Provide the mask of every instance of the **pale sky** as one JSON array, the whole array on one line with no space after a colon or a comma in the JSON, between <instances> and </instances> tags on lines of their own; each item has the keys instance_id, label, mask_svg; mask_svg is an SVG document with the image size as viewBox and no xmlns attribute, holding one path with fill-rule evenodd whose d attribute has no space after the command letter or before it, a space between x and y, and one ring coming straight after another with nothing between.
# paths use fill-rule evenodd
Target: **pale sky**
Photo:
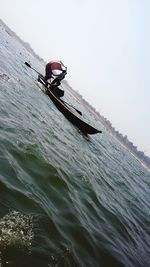
<instances>
[{"instance_id":1,"label":"pale sky","mask_svg":"<svg viewBox=\"0 0 150 267\"><path fill-rule=\"evenodd\" d=\"M82 96L104 116L111 121L114 127L121 133L128 136L129 140L147 155L150 156L150 76L150 0L0 0L0 18L25 41L29 43L37 54L47 61L55 59L60 59L68 68L68 73L66 78L73 89L77 90Z\"/></svg>"}]
</instances>

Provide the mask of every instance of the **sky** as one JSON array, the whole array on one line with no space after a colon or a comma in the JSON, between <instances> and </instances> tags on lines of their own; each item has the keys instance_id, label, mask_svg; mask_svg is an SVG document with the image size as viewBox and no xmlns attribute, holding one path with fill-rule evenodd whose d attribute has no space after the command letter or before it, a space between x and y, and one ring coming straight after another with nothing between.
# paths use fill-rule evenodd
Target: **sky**
<instances>
[{"instance_id":1,"label":"sky","mask_svg":"<svg viewBox=\"0 0 150 267\"><path fill-rule=\"evenodd\" d=\"M36 53L46 61L58 59L63 61L64 65L68 66L68 72L66 78L72 88L79 92L98 112L107 118L118 131L124 135L127 135L129 140L148 156L150 156L150 60L150 0L36 0L0 0L0 18L25 41L29 43Z\"/></svg>"}]
</instances>

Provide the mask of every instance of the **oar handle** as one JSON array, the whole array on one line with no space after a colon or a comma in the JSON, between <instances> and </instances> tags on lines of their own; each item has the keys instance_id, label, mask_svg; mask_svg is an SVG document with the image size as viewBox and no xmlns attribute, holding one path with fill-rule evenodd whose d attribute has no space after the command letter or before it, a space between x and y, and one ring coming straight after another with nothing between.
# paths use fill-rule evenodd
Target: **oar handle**
<instances>
[{"instance_id":1,"label":"oar handle","mask_svg":"<svg viewBox=\"0 0 150 267\"><path fill-rule=\"evenodd\" d=\"M78 112L82 117L82 112L77 109L73 106L66 102L66 101L63 100L61 101L65 103L71 107L77 111L75 112ZM43 77L37 70L32 67L31 66L28 62L25 62L25 65L32 69L42 77ZM45 83L50 86L53 85L47 82L45 82Z\"/></svg>"},{"instance_id":2,"label":"oar handle","mask_svg":"<svg viewBox=\"0 0 150 267\"><path fill-rule=\"evenodd\" d=\"M25 66L26 65L31 68L31 65L27 62L25 62Z\"/></svg>"},{"instance_id":3,"label":"oar handle","mask_svg":"<svg viewBox=\"0 0 150 267\"><path fill-rule=\"evenodd\" d=\"M33 70L38 74L41 76L42 76L37 70L32 67L31 66L28 62L24 62L24 64Z\"/></svg>"}]
</instances>

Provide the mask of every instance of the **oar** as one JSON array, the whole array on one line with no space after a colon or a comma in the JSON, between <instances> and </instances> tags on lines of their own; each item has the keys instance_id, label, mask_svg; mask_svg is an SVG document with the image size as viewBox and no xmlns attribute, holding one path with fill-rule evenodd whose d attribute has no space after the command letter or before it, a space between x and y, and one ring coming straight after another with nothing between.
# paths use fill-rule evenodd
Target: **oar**
<instances>
[{"instance_id":1,"label":"oar","mask_svg":"<svg viewBox=\"0 0 150 267\"><path fill-rule=\"evenodd\" d=\"M61 99L61 101L65 103L71 107L77 111L75 112L78 112L81 116L82 114L82 112L77 109L65 101ZM25 65L32 69L41 76L42 76L37 70L32 67L31 66L28 62L25 62ZM51 86L51 84L47 82L50 86Z\"/></svg>"},{"instance_id":2,"label":"oar","mask_svg":"<svg viewBox=\"0 0 150 267\"><path fill-rule=\"evenodd\" d=\"M32 67L31 66L28 62L25 62L25 65L32 69L38 74L41 76L42 76L41 73L40 73L35 69Z\"/></svg>"},{"instance_id":3,"label":"oar","mask_svg":"<svg viewBox=\"0 0 150 267\"><path fill-rule=\"evenodd\" d=\"M61 101L68 105L74 109L77 111L75 112L78 112L82 117L82 112L77 109L76 108L65 101L61 99Z\"/></svg>"}]
</instances>

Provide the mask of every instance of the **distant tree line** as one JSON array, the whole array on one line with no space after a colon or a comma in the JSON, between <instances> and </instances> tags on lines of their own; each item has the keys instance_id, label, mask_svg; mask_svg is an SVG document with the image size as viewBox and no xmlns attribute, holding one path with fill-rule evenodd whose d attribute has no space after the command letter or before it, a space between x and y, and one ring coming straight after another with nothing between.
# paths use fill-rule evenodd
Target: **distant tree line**
<instances>
[{"instance_id":1,"label":"distant tree line","mask_svg":"<svg viewBox=\"0 0 150 267\"><path fill-rule=\"evenodd\" d=\"M82 95L81 95L71 87L70 86L66 80L64 81L66 84L78 99L83 102L83 103L88 109L92 111L93 115L94 113L97 120L97 117L103 125L124 145L141 161L149 168L150 168L150 158L143 153L145 152L139 151L138 151L137 147L130 141L128 139L126 135L124 136L112 126L111 122L106 118L98 112L84 99L83 99ZM14 32L0 19L0 25L4 27L5 31L10 35L19 41L28 51L40 61L45 64L44 60L36 54L29 44L26 42L25 42Z\"/></svg>"},{"instance_id":2,"label":"distant tree line","mask_svg":"<svg viewBox=\"0 0 150 267\"><path fill-rule=\"evenodd\" d=\"M29 53L30 53L39 60L44 63L44 60L35 53L35 51L31 48L30 44L24 41L13 31L0 19L0 25L4 27L5 31L11 36L15 38L17 40L26 48Z\"/></svg>"},{"instance_id":3,"label":"distant tree line","mask_svg":"<svg viewBox=\"0 0 150 267\"><path fill-rule=\"evenodd\" d=\"M100 121L112 134L114 136L126 147L130 150L132 154L133 154L149 168L150 168L150 158L144 154L144 152L138 150L137 146L136 146L130 141L129 141L127 136L126 135L124 136L117 130L113 127L111 122L106 118L98 112L97 112L95 108L90 105L80 94L76 92L78 95L82 100L83 104L86 106L96 114L96 118L99 118Z\"/></svg>"}]
</instances>

